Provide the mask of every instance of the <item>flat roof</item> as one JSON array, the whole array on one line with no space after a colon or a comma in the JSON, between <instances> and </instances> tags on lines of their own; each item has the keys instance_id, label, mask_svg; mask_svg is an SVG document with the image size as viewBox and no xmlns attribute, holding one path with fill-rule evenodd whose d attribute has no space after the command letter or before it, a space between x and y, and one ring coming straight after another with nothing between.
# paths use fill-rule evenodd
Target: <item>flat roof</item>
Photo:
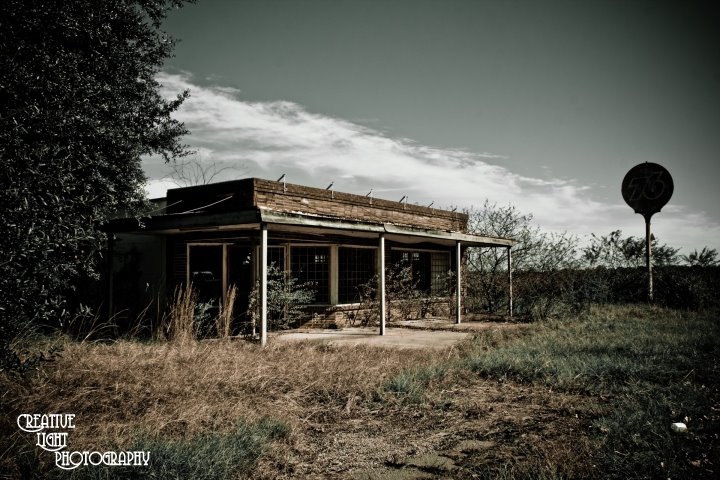
<instances>
[{"instance_id":1,"label":"flat roof","mask_svg":"<svg viewBox=\"0 0 720 480\"><path fill-rule=\"evenodd\" d=\"M461 232L426 229L395 225L391 223L373 223L332 218L302 214L292 214L264 209L253 209L244 211L215 213L179 213L137 218L125 218L112 220L106 227L107 232L118 232L163 235L173 235L194 232L240 231L259 230L262 224L266 224L269 231L291 231L301 233L329 233L364 238L376 238L383 233L388 240L404 243L410 243L426 241L437 244L450 246L460 242L467 246L490 247L512 247L517 241L510 239L478 235Z\"/></svg>"}]
</instances>

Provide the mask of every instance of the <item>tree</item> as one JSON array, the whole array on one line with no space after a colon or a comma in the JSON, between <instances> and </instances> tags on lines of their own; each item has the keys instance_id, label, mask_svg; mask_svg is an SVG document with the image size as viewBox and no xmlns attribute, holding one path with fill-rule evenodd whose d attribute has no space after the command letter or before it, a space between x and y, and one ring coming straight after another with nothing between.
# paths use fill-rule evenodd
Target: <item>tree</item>
<instances>
[{"instance_id":1,"label":"tree","mask_svg":"<svg viewBox=\"0 0 720 480\"><path fill-rule=\"evenodd\" d=\"M562 291L560 282L556 282L554 291L541 285L542 281L553 281L557 272L578 268L577 239L566 234L552 234L544 232L537 226L532 224L532 214L521 214L514 206L501 207L494 203L486 201L481 208L469 210L468 231L476 234L514 239L518 242L512 249L512 266L515 276L516 306L521 310L536 312L541 303L543 311L538 315L543 316L555 307ZM478 304L474 307L491 312L504 311L507 305L507 249L489 248L485 249L471 249L468 254L468 267L471 280L468 284L468 298Z\"/></svg>"},{"instance_id":2,"label":"tree","mask_svg":"<svg viewBox=\"0 0 720 480\"><path fill-rule=\"evenodd\" d=\"M603 266L610 268L629 267L639 267L644 266L646 262L645 258L646 242L644 238L628 237L623 239L621 230L616 230L605 236L598 237L593 234L591 242L583 251L583 257L590 267ZM659 245L655 237L651 235L651 254L654 266L672 265L677 263L677 254L678 250L665 244Z\"/></svg>"},{"instance_id":3,"label":"tree","mask_svg":"<svg viewBox=\"0 0 720 480\"><path fill-rule=\"evenodd\" d=\"M98 275L98 256L105 238L97 227L121 209L132 214L144 205L141 155L160 154L168 161L186 153L179 137L186 133L184 125L170 117L189 93L181 92L173 101L161 98L155 75L173 51L174 43L159 27L170 9L183 5L181 0L5 0L0 3L0 87L3 101L0 110L0 221L4 230L0 240L0 339L3 358L12 360L7 342L29 323L61 321L67 307L67 295L79 278Z\"/></svg>"},{"instance_id":4,"label":"tree","mask_svg":"<svg viewBox=\"0 0 720 480\"><path fill-rule=\"evenodd\" d=\"M234 172L237 177L247 172L245 168L232 165L227 165L223 166L214 160L205 162L200 158L194 158L184 158L169 164L170 170L169 178L180 187L185 187L197 185L205 185L216 182L220 180L221 175Z\"/></svg>"},{"instance_id":5,"label":"tree","mask_svg":"<svg viewBox=\"0 0 720 480\"><path fill-rule=\"evenodd\" d=\"M716 249L709 249L706 245L699 253L696 249L688 255L681 255L682 260L691 266L700 266L702 267L719 265L717 259L718 253Z\"/></svg>"}]
</instances>

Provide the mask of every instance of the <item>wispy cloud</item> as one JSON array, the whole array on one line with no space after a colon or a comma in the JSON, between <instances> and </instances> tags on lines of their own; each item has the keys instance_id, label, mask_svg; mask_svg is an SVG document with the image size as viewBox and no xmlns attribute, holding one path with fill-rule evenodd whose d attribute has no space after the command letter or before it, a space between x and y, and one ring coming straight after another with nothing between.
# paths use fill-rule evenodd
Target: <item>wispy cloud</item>
<instances>
[{"instance_id":1,"label":"wispy cloud","mask_svg":"<svg viewBox=\"0 0 720 480\"><path fill-rule=\"evenodd\" d=\"M507 157L501 152L470 152L465 150L436 148L402 138L393 138L381 131L341 119L307 111L303 106L288 101L252 102L243 100L236 88L201 86L194 84L191 75L162 73L157 77L169 97L184 89L190 89L191 95L175 116L192 131L186 140L197 152L197 160L202 163L215 162L218 167L233 166L234 170L225 171L219 179L226 180L241 175L275 179L285 172L289 182L324 187L334 180L336 189L352 193L365 194L372 188L378 197L396 200L407 194L411 203L466 207L479 206L487 199L500 204L513 204L522 211L533 213L537 222L547 230L566 231L583 236L591 232L606 233L614 229L639 230L640 217L631 215L626 205L597 202L589 194L591 187L573 180L531 178L514 173L501 164ZM144 162L151 181L149 188L156 194L168 185L167 168L157 159L149 158ZM678 213L668 212L670 226L665 237L669 242L674 227L682 226L686 232L701 229L708 235L708 225L699 218L689 218ZM692 234L674 235L686 245ZM714 233L720 233L720 226L714 226Z\"/></svg>"}]
</instances>

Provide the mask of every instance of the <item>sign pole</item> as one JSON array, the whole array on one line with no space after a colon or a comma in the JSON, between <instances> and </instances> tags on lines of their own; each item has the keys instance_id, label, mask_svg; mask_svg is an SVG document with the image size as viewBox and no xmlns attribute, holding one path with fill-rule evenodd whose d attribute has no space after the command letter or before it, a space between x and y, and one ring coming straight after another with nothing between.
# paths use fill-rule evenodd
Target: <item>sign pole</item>
<instances>
[{"instance_id":1,"label":"sign pole","mask_svg":"<svg viewBox=\"0 0 720 480\"><path fill-rule=\"evenodd\" d=\"M673 194L674 184L671 176L665 168L658 164L646 162L637 165L629 170L623 179L621 190L624 201L638 214L642 214L645 220L646 234L646 247L645 251L647 274L647 303L653 303L652 254L651 249L652 238L651 231L651 218L653 214L660 212L663 206L667 204Z\"/></svg>"},{"instance_id":2,"label":"sign pole","mask_svg":"<svg viewBox=\"0 0 720 480\"><path fill-rule=\"evenodd\" d=\"M647 285L648 289L647 298L649 303L653 303L653 281L652 266L651 243L651 215L645 215L646 235L646 254L647 280Z\"/></svg>"}]
</instances>

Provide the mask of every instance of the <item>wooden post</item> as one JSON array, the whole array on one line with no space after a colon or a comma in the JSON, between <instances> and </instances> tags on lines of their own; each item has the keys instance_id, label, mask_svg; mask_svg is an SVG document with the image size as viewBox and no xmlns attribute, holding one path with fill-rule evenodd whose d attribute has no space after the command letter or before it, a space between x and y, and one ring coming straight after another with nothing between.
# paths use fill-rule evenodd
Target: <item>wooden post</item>
<instances>
[{"instance_id":1,"label":"wooden post","mask_svg":"<svg viewBox=\"0 0 720 480\"><path fill-rule=\"evenodd\" d=\"M507 251L508 255L507 266L508 271L509 289L509 317L512 318L513 314L513 294L512 271L512 260L511 247L508 247Z\"/></svg>"},{"instance_id":2,"label":"wooden post","mask_svg":"<svg viewBox=\"0 0 720 480\"><path fill-rule=\"evenodd\" d=\"M384 234L380 234L379 243L379 260L378 264L379 268L378 283L379 307L380 323L380 328L379 335L385 335L386 304L385 289L385 239Z\"/></svg>"},{"instance_id":3,"label":"wooden post","mask_svg":"<svg viewBox=\"0 0 720 480\"><path fill-rule=\"evenodd\" d=\"M260 281L260 292L261 302L260 306L261 312L261 326L260 337L261 345L265 346L267 342L267 267L268 245L268 237L267 224L263 223L261 228L260 268L261 270Z\"/></svg>"},{"instance_id":4,"label":"wooden post","mask_svg":"<svg viewBox=\"0 0 720 480\"><path fill-rule=\"evenodd\" d=\"M460 325L462 317L461 309L462 301L461 297L462 295L462 278L461 280L462 262L461 243L459 240L456 245L456 306L455 304L456 314L455 323Z\"/></svg>"}]
</instances>

